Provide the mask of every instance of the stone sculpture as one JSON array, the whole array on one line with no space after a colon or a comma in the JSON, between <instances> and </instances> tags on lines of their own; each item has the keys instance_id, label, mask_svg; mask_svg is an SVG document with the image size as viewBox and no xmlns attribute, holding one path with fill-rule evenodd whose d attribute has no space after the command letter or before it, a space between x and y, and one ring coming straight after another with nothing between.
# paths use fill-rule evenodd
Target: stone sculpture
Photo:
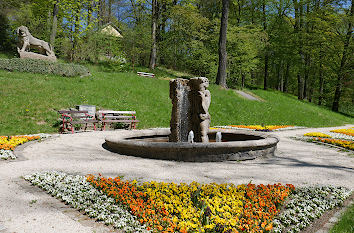
<instances>
[{"instance_id":1,"label":"stone sculpture","mask_svg":"<svg viewBox=\"0 0 354 233\"><path fill-rule=\"evenodd\" d=\"M199 77L197 78L193 78L189 80L185 79L176 79L170 81L170 97L173 105L172 109L170 125L171 133L169 139L170 142L188 142L189 131L193 131L194 135L194 142L208 142L208 134L210 123L210 116L208 109L210 105L211 99L210 93L207 89L209 82L207 78L203 77Z\"/></svg>"},{"instance_id":2,"label":"stone sculpture","mask_svg":"<svg viewBox=\"0 0 354 233\"><path fill-rule=\"evenodd\" d=\"M170 96L172 103L172 109L170 125L171 133L169 137L169 141L174 142L188 142L189 124L189 103L188 94L190 90L188 85L188 80L184 79L175 79L170 81Z\"/></svg>"},{"instance_id":3,"label":"stone sculpture","mask_svg":"<svg viewBox=\"0 0 354 233\"><path fill-rule=\"evenodd\" d=\"M25 58L40 59L45 60L56 61L56 57L52 48L49 43L46 42L37 38L33 37L26 26L21 26L17 28L17 32L20 46L17 48L20 56L20 58ZM38 50L40 54L31 52L28 51L32 48L34 48Z\"/></svg>"},{"instance_id":4,"label":"stone sculpture","mask_svg":"<svg viewBox=\"0 0 354 233\"><path fill-rule=\"evenodd\" d=\"M210 124L211 117L208 111L211 101L211 97L209 89L208 91L209 82L207 78L203 77L197 78L191 78L188 84L191 90L189 94L190 104L191 105L190 112L191 117L190 126L191 130L195 133L195 141L204 143L209 142L208 135Z\"/></svg>"}]
</instances>

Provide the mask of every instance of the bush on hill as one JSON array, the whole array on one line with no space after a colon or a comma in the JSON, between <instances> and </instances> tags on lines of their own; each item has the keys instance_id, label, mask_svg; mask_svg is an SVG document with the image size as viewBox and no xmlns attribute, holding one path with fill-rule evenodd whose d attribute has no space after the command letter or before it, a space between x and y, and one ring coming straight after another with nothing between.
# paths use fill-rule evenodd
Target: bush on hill
<instances>
[{"instance_id":1,"label":"bush on hill","mask_svg":"<svg viewBox=\"0 0 354 233\"><path fill-rule=\"evenodd\" d=\"M74 64L69 64L53 62L40 60L30 59L22 59L18 58L8 59L0 59L0 69L11 71L27 72L34 73L47 74L51 74L63 76L67 77L78 76L86 76L91 75L89 71L85 66Z\"/></svg>"}]
</instances>

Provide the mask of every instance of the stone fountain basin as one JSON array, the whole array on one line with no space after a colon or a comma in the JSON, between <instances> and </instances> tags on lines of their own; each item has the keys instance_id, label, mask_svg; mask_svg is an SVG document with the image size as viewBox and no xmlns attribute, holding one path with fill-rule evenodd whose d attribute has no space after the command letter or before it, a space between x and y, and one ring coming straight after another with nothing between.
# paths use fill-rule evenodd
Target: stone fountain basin
<instances>
[{"instance_id":1,"label":"stone fountain basin","mask_svg":"<svg viewBox=\"0 0 354 233\"><path fill-rule=\"evenodd\" d=\"M238 130L210 130L208 134L211 142L207 143L168 142L168 136L170 133L170 129L160 129L136 130L124 132L120 131L114 136L110 136L105 139L106 143L110 150L123 155L128 155L154 159L170 160L194 162L211 162L233 160L245 160L254 159L258 157L273 156L279 141L277 137L268 134L250 131ZM215 136L217 132L222 132L222 142L215 142Z\"/></svg>"}]
</instances>

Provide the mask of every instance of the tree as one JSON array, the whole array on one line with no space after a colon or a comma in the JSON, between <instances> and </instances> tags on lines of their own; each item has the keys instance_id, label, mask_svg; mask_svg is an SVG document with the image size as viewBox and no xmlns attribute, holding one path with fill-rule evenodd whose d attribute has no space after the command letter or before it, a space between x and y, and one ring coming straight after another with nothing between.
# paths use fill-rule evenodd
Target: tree
<instances>
[{"instance_id":1,"label":"tree","mask_svg":"<svg viewBox=\"0 0 354 233\"><path fill-rule=\"evenodd\" d=\"M58 5L59 4L58 0L56 0L53 5L53 13L52 26L50 38L50 44L54 47L55 40L57 31L57 20L59 8Z\"/></svg>"},{"instance_id":2,"label":"tree","mask_svg":"<svg viewBox=\"0 0 354 233\"><path fill-rule=\"evenodd\" d=\"M157 0L152 0L152 16L151 37L152 43L151 47L150 60L149 65L150 69L154 69L156 64L157 50L157 43L156 45L157 39L157 34L156 36L158 17L158 5Z\"/></svg>"},{"instance_id":3,"label":"tree","mask_svg":"<svg viewBox=\"0 0 354 233\"><path fill-rule=\"evenodd\" d=\"M221 22L219 40L219 63L217 76L216 80L216 84L217 84L225 88L226 88L227 62L227 52L226 48L227 36L227 25L228 21L229 5L229 0L222 0L222 11Z\"/></svg>"},{"instance_id":4,"label":"tree","mask_svg":"<svg viewBox=\"0 0 354 233\"><path fill-rule=\"evenodd\" d=\"M265 51L264 68L264 82L263 89L266 90L267 90L268 73L268 69L269 57L267 49ZM266 8L266 0L263 0L262 3L262 10L263 16L262 14L263 20L263 30L266 31L267 29L267 25Z\"/></svg>"},{"instance_id":5,"label":"tree","mask_svg":"<svg viewBox=\"0 0 354 233\"><path fill-rule=\"evenodd\" d=\"M349 12L348 10L348 23L347 34L346 34L343 48L343 52L340 64L338 71L336 86L334 98L332 106L332 110L338 112L339 108L339 103L341 95L342 89L342 82L344 78L345 74L345 67L348 57L349 55L350 57L349 48L350 41L352 37L353 28L352 30L353 10L353 2L351 2L351 8Z\"/></svg>"}]
</instances>

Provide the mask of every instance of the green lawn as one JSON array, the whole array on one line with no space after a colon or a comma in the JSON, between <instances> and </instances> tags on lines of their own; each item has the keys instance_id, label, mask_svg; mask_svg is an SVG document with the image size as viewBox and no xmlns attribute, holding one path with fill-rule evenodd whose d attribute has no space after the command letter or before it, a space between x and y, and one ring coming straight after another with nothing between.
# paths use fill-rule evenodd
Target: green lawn
<instances>
[{"instance_id":1,"label":"green lawn","mask_svg":"<svg viewBox=\"0 0 354 233\"><path fill-rule=\"evenodd\" d=\"M351 204L348 208L342 215L339 222L336 223L330 231L330 233L353 233L354 231L354 204Z\"/></svg>"},{"instance_id":2,"label":"green lawn","mask_svg":"<svg viewBox=\"0 0 354 233\"><path fill-rule=\"evenodd\" d=\"M57 132L58 128L53 127L59 117L57 110L75 106L79 104L86 104L95 105L101 108L120 110L137 110L137 116L140 121L139 128L156 127L168 127L172 105L169 98L169 81L164 79L143 78L133 73L114 73L100 72L92 68L92 76L83 78L66 78L58 76L11 72L0 70L0 135L21 134L44 132ZM212 119L212 125L241 124L288 124L302 126L311 126L315 127L341 125L348 123L354 123L354 119L305 102L301 102L292 97L278 92L258 90L251 91L265 100L264 102L257 102L244 99L240 97L232 90L223 90L215 85L211 85L210 89L212 97L210 112ZM164 72L163 78L169 77L168 72Z\"/></svg>"}]
</instances>

